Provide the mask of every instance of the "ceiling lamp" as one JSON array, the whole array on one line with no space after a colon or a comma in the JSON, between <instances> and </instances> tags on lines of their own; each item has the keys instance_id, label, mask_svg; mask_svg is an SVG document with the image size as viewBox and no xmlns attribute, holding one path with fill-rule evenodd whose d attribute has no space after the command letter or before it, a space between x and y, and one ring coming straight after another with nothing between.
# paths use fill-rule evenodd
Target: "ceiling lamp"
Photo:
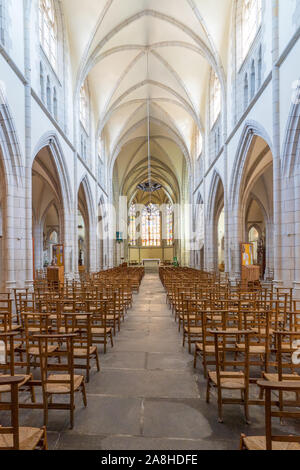
<instances>
[{"instance_id":1,"label":"ceiling lamp","mask_svg":"<svg viewBox=\"0 0 300 470\"><path fill-rule=\"evenodd\" d=\"M153 182L149 183L150 182L146 182L141 184L140 184L136 187L142 191L152 193L162 188L162 185L158 183Z\"/></svg>"},{"instance_id":2,"label":"ceiling lamp","mask_svg":"<svg viewBox=\"0 0 300 470\"><path fill-rule=\"evenodd\" d=\"M150 193L150 194L162 188L162 184L156 183L152 181L151 172L151 160L150 137L150 96L148 96L147 103L147 131L148 153L148 181L144 183L139 184L137 187L142 191ZM147 79L149 79L149 49L147 52Z\"/></svg>"}]
</instances>

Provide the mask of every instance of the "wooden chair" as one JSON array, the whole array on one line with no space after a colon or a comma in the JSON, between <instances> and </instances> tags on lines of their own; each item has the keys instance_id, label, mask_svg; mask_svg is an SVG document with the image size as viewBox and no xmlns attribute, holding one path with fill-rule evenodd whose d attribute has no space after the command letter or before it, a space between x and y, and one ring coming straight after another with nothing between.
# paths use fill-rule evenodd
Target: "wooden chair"
<instances>
[{"instance_id":1,"label":"wooden chair","mask_svg":"<svg viewBox=\"0 0 300 470\"><path fill-rule=\"evenodd\" d=\"M97 347L92 344L92 319L94 315L94 312L86 312L79 315L76 313L62 313L63 327L65 333L76 333L76 337L74 340L74 359L80 360L80 362L74 363L74 369L82 369L86 370L86 382L89 382L91 364L91 360L95 360L98 373L100 370L100 365Z\"/></svg>"},{"instance_id":2,"label":"wooden chair","mask_svg":"<svg viewBox=\"0 0 300 470\"><path fill-rule=\"evenodd\" d=\"M0 402L0 410L6 411L10 411L11 417L11 427L2 427L0 424L0 450L33 450L37 449L42 450L47 450L47 437L46 428L19 427L19 389L25 378L21 376L3 377L0 376L0 387L7 389L11 396L10 403L6 403L4 404Z\"/></svg>"},{"instance_id":3,"label":"wooden chair","mask_svg":"<svg viewBox=\"0 0 300 470\"><path fill-rule=\"evenodd\" d=\"M76 334L61 334L49 335L37 335L39 346L40 363L42 384L44 413L44 424L47 425L48 421L48 404L50 399L51 409L70 410L70 427L73 428L74 424L75 392L81 392L83 400L84 406L87 406L87 402L84 376L74 374L74 341L76 338ZM52 404L52 398L57 395L65 395L69 396L69 403L60 403ZM55 342L60 345L59 349L53 352L50 347ZM52 361L58 357L61 359L59 363Z\"/></svg>"},{"instance_id":4,"label":"wooden chair","mask_svg":"<svg viewBox=\"0 0 300 470\"><path fill-rule=\"evenodd\" d=\"M275 373L265 372L263 375L264 379L273 383L287 381L300 382L300 377L296 371L299 370L299 354L297 354L297 349L295 343L300 340L300 332L286 331L274 332L275 340L276 361L274 365L277 370ZM282 392L279 392L279 408L282 412L285 404L289 406L300 406L300 394L296 394L296 401L292 402L284 403ZM297 356L294 361L294 356L295 352ZM263 391L261 387L261 398Z\"/></svg>"},{"instance_id":5,"label":"wooden chair","mask_svg":"<svg viewBox=\"0 0 300 470\"><path fill-rule=\"evenodd\" d=\"M108 302L105 300L96 300L96 309L92 318L92 326L91 330L92 338L92 344L103 344L104 348L104 354L106 354L108 341L110 340L111 346L113 348L113 343L112 328L108 325L107 316L107 306Z\"/></svg>"},{"instance_id":6,"label":"wooden chair","mask_svg":"<svg viewBox=\"0 0 300 470\"><path fill-rule=\"evenodd\" d=\"M291 392L300 393L300 382L280 382L259 381L257 385L262 388L265 393L265 426L266 436L250 436L248 437L243 434L241 435L240 446L241 450L269 451L276 450L300 450L300 436L294 436L274 435L272 431L272 418L300 419L300 412L284 411L272 411L272 392L282 393L287 392Z\"/></svg>"},{"instance_id":7,"label":"wooden chair","mask_svg":"<svg viewBox=\"0 0 300 470\"><path fill-rule=\"evenodd\" d=\"M40 355L39 348L38 340L36 335L41 334L50 334L52 329L52 315L49 313L34 313L26 312L23 313L25 338L27 366L27 374L30 374L31 367L39 367L39 363L38 360ZM52 353L58 349L58 344L49 345L49 352L53 352Z\"/></svg>"},{"instance_id":8,"label":"wooden chair","mask_svg":"<svg viewBox=\"0 0 300 470\"><path fill-rule=\"evenodd\" d=\"M207 383L207 403L210 403L210 390L212 386L217 387L218 401L218 421L223 424L223 404L236 404L244 406L246 422L250 423L249 414L249 346L251 335L253 335L253 331L237 331L233 332L225 331L211 331L214 337L215 343L216 371L209 371ZM237 348L233 348L231 340L233 336L237 339L243 337L245 338L244 358L239 360L235 357L234 360L232 357ZM223 390L241 391L241 399L231 398L223 398L222 395ZM226 370L228 367L235 370ZM237 371L237 366L242 369Z\"/></svg>"},{"instance_id":9,"label":"wooden chair","mask_svg":"<svg viewBox=\"0 0 300 470\"><path fill-rule=\"evenodd\" d=\"M0 377L7 377L9 372L9 376L15 376L15 368L16 364L15 357L15 351L18 346L15 342L15 337L19 332L13 331L5 333L0 333L0 339L4 344L4 360L0 364L0 371L4 371L4 374L1 374ZM31 374L26 375L22 374L23 380L20 386L26 385L32 378ZM34 389L30 385L31 396L33 403L35 400L34 393ZM0 393L6 393L7 389L4 387L0 387Z\"/></svg>"}]
</instances>

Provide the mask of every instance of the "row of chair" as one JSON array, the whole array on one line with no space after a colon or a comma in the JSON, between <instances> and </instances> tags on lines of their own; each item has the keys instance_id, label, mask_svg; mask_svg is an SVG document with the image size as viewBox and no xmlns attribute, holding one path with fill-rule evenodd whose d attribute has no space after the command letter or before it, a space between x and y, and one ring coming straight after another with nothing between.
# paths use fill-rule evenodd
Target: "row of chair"
<instances>
[{"instance_id":1,"label":"row of chair","mask_svg":"<svg viewBox=\"0 0 300 470\"><path fill-rule=\"evenodd\" d=\"M143 268L130 269L123 267L87 276L79 280L66 281L62 284L56 284L43 279L36 280L32 289L14 290L14 303L9 294L0 294L0 372L0 410L11 411L11 426L0 425L0 449L47 449L47 429L49 410L68 410L70 414L70 428L74 427L75 397L78 392L82 397L83 405L87 407L87 400L85 384L90 380L90 372L94 364L100 372L99 349L100 344L106 354L108 343L113 347L113 337L119 331L133 300L133 292L138 290L144 273ZM36 409L44 411L44 428L23 428L19 426L19 409ZM36 389L41 389L41 401L36 400ZM68 397L59 402L55 397Z\"/></svg>"},{"instance_id":2,"label":"row of chair","mask_svg":"<svg viewBox=\"0 0 300 470\"><path fill-rule=\"evenodd\" d=\"M268 423L266 431L267 437L241 437L241 448L255 449L260 448L283 448L300 449L300 436L270 438L272 431L270 424L271 415L281 418L300 417L296 412L287 412L286 407L293 407L297 409L300 405L300 378L297 372L299 367L300 321L300 302L293 298L292 289L276 289L256 283L249 286L234 284L213 274L186 268L160 268L160 278L166 290L166 301L172 311L183 338L183 346L188 343L189 352L194 354L194 367L197 367L198 358L201 358L203 374L207 382L206 399L210 403L211 389L215 388L217 392L219 422L223 422L223 405L243 405L246 422L250 423L250 406L265 406ZM250 390L259 385L259 396L255 399L250 396ZM275 401L270 399L270 390L278 392ZM274 405L277 411L269 411ZM290 393L286 396L287 388Z\"/></svg>"}]
</instances>

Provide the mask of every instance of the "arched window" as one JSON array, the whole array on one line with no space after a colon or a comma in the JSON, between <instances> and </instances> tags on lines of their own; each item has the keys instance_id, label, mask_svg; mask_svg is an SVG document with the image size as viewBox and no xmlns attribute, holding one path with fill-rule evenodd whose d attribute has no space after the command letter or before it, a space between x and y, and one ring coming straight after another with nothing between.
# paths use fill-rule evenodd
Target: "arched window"
<instances>
[{"instance_id":1,"label":"arched window","mask_svg":"<svg viewBox=\"0 0 300 470\"><path fill-rule=\"evenodd\" d=\"M244 109L246 109L248 105L248 97L249 91L248 80L248 76L246 73L244 81Z\"/></svg>"},{"instance_id":2,"label":"arched window","mask_svg":"<svg viewBox=\"0 0 300 470\"><path fill-rule=\"evenodd\" d=\"M137 241L136 236L136 206L133 204L132 204L129 210L129 243L131 246L135 246Z\"/></svg>"},{"instance_id":3,"label":"arched window","mask_svg":"<svg viewBox=\"0 0 300 470\"><path fill-rule=\"evenodd\" d=\"M203 149L203 138L201 132L198 132L197 143L197 158L199 158L202 153Z\"/></svg>"},{"instance_id":4,"label":"arched window","mask_svg":"<svg viewBox=\"0 0 300 470\"><path fill-rule=\"evenodd\" d=\"M48 75L47 80L47 107L49 112L51 112L51 90L50 79Z\"/></svg>"},{"instance_id":5,"label":"arched window","mask_svg":"<svg viewBox=\"0 0 300 470\"><path fill-rule=\"evenodd\" d=\"M261 24L262 18L262 0L243 0L242 5L242 60L244 60L256 36Z\"/></svg>"},{"instance_id":6,"label":"arched window","mask_svg":"<svg viewBox=\"0 0 300 470\"><path fill-rule=\"evenodd\" d=\"M87 130L88 124L88 97L85 83L81 88L80 93L80 120L85 129Z\"/></svg>"},{"instance_id":7,"label":"arched window","mask_svg":"<svg viewBox=\"0 0 300 470\"><path fill-rule=\"evenodd\" d=\"M261 45L259 49L258 62L258 90L261 86L262 82L262 48Z\"/></svg>"},{"instance_id":8,"label":"arched window","mask_svg":"<svg viewBox=\"0 0 300 470\"><path fill-rule=\"evenodd\" d=\"M58 46L57 31L57 25L53 0L39 0L39 20L40 42L46 55L54 69L58 68L57 67Z\"/></svg>"},{"instance_id":9,"label":"arched window","mask_svg":"<svg viewBox=\"0 0 300 470\"><path fill-rule=\"evenodd\" d=\"M220 271L224 271L225 251L225 217L224 208L223 208L219 216L218 223L218 263L219 269Z\"/></svg>"},{"instance_id":10,"label":"arched window","mask_svg":"<svg viewBox=\"0 0 300 470\"><path fill-rule=\"evenodd\" d=\"M221 87L220 82L215 72L213 70L211 75L210 92L210 109L211 127L213 127L219 116L221 109Z\"/></svg>"},{"instance_id":11,"label":"arched window","mask_svg":"<svg viewBox=\"0 0 300 470\"><path fill-rule=\"evenodd\" d=\"M83 136L83 135L81 135L81 156L83 159L84 154L83 156L84 149Z\"/></svg>"},{"instance_id":12,"label":"arched window","mask_svg":"<svg viewBox=\"0 0 300 470\"><path fill-rule=\"evenodd\" d=\"M142 212L142 245L145 247L156 247L160 246L161 242L161 231L160 212L157 206L153 205L154 204L149 204Z\"/></svg>"},{"instance_id":13,"label":"arched window","mask_svg":"<svg viewBox=\"0 0 300 470\"><path fill-rule=\"evenodd\" d=\"M255 72L255 67L254 60L252 61L251 70L251 90L250 88L251 96L251 100L254 97L255 93L255 79L256 81Z\"/></svg>"},{"instance_id":14,"label":"arched window","mask_svg":"<svg viewBox=\"0 0 300 470\"><path fill-rule=\"evenodd\" d=\"M173 208L171 204L169 204L167 208L167 222L166 220L167 226L167 244L168 246L172 246L174 241L173 230Z\"/></svg>"},{"instance_id":15,"label":"arched window","mask_svg":"<svg viewBox=\"0 0 300 470\"><path fill-rule=\"evenodd\" d=\"M54 86L53 93L53 111L54 117L57 121L58 117L58 108L57 93L56 89Z\"/></svg>"},{"instance_id":16,"label":"arched window","mask_svg":"<svg viewBox=\"0 0 300 470\"><path fill-rule=\"evenodd\" d=\"M44 103L45 100L45 84L44 75L44 71L42 63L40 63L40 84L41 98Z\"/></svg>"}]
</instances>

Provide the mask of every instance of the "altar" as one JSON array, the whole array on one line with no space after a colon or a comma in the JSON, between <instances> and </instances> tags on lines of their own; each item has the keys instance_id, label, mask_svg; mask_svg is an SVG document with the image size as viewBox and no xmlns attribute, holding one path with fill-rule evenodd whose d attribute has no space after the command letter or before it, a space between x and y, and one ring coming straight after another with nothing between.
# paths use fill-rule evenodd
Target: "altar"
<instances>
[{"instance_id":1,"label":"altar","mask_svg":"<svg viewBox=\"0 0 300 470\"><path fill-rule=\"evenodd\" d=\"M142 261L142 265L144 266L146 270L149 270L158 269L161 263L161 260L159 259L143 259Z\"/></svg>"}]
</instances>

